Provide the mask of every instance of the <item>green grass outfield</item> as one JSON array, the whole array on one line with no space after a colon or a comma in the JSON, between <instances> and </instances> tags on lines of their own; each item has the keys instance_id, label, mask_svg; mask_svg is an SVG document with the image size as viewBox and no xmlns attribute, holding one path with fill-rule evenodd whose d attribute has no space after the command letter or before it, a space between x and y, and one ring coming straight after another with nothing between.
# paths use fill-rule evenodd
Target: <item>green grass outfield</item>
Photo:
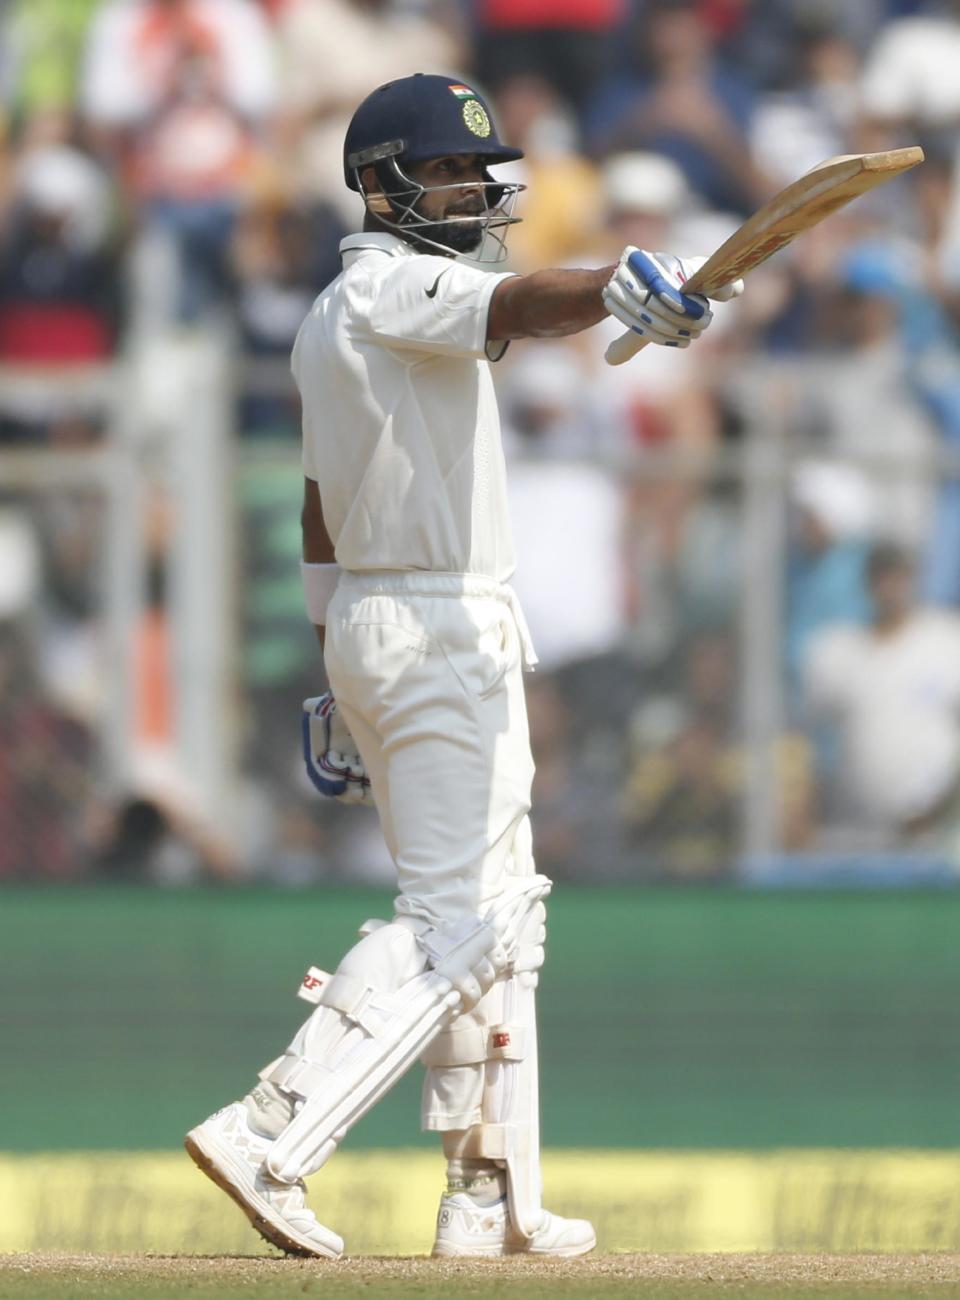
<instances>
[{"instance_id":1,"label":"green grass outfield","mask_svg":"<svg viewBox=\"0 0 960 1300\"><path fill-rule=\"evenodd\" d=\"M346 1300L406 1300L410 1298L509 1297L521 1300L600 1300L610 1297L642 1297L646 1300L852 1300L892 1300L896 1297L955 1297L960 1291L960 1255L870 1256L674 1256L625 1254L566 1261L451 1261L371 1259L344 1261L334 1264L288 1259L203 1259L124 1256L25 1255L0 1258L0 1297L4 1300L94 1300L179 1300L183 1297L214 1300L299 1300L303 1295Z\"/></svg>"},{"instance_id":2,"label":"green grass outfield","mask_svg":"<svg viewBox=\"0 0 960 1300\"><path fill-rule=\"evenodd\" d=\"M705 1150L848 1147L959 1148L960 1006L960 893L798 895L694 891L589 890L560 884L550 899L548 953L540 988L543 1135L548 1147ZM173 891L49 888L0 890L0 988L17 994L0 999L0 1149L8 1151L173 1150L198 1120L250 1087L255 1071L283 1049L307 1011L294 993L309 963L331 970L365 918L390 915L390 897L369 891ZM420 1071L415 1068L349 1135L346 1150L437 1146L435 1135L418 1134Z\"/></svg>"}]
</instances>

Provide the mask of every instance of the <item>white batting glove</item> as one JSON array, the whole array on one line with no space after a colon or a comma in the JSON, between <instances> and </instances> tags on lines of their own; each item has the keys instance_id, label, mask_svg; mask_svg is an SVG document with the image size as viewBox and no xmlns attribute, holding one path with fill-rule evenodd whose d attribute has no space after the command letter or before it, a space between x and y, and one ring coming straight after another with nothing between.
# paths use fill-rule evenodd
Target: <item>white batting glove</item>
<instances>
[{"instance_id":1,"label":"white batting glove","mask_svg":"<svg viewBox=\"0 0 960 1300\"><path fill-rule=\"evenodd\" d=\"M603 290L603 300L608 311L629 328L646 340L665 346L685 348L708 327L713 317L704 295L683 293L683 284L707 260L703 258L681 259L664 252L652 253L628 246L621 256L617 269ZM712 296L723 302L743 291L743 281L737 281Z\"/></svg>"},{"instance_id":2,"label":"white batting glove","mask_svg":"<svg viewBox=\"0 0 960 1300\"><path fill-rule=\"evenodd\" d=\"M708 326L713 316L703 295L685 295L681 287L688 277L681 259L662 253L651 253L629 246L623 252L616 270L603 290L603 301L609 312L644 339L663 346L684 348Z\"/></svg>"},{"instance_id":3,"label":"white batting glove","mask_svg":"<svg viewBox=\"0 0 960 1300\"><path fill-rule=\"evenodd\" d=\"M318 697L311 697L303 702L302 724L303 754L308 777L321 794L345 803L372 803L371 785L353 737L338 711L332 691Z\"/></svg>"}]
</instances>

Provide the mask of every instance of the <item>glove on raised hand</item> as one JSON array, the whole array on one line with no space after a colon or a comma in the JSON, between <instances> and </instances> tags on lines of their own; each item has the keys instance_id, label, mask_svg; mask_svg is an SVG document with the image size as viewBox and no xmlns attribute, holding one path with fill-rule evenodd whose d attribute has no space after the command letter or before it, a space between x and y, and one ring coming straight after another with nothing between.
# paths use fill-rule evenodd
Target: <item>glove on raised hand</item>
<instances>
[{"instance_id":1,"label":"glove on raised hand","mask_svg":"<svg viewBox=\"0 0 960 1300\"><path fill-rule=\"evenodd\" d=\"M309 779L322 795L349 803L372 803L371 786L354 739L338 711L332 691L318 697L311 697L303 702L302 728L304 762Z\"/></svg>"},{"instance_id":2,"label":"glove on raised hand","mask_svg":"<svg viewBox=\"0 0 960 1300\"><path fill-rule=\"evenodd\" d=\"M623 252L616 270L603 290L603 300L608 311L629 328L645 339L664 346L685 348L708 327L713 317L704 295L683 293L683 285L704 262L704 258L681 259L667 253L652 253L629 246ZM737 296L743 289L743 281L735 281L712 296L721 301Z\"/></svg>"}]
</instances>

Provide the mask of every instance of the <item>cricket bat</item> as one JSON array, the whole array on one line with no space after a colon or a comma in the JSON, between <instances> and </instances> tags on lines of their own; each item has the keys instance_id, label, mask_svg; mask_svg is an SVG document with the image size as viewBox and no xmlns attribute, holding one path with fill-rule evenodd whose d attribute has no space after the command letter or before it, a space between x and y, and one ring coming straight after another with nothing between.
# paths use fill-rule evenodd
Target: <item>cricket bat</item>
<instances>
[{"instance_id":1,"label":"cricket bat","mask_svg":"<svg viewBox=\"0 0 960 1300\"><path fill-rule=\"evenodd\" d=\"M729 238L683 286L684 292L709 294L743 275L765 261L778 250L858 196L923 162L924 154L920 147L913 146L884 152L836 156L827 160L777 193L732 234ZM622 364L647 345L648 340L629 330L609 345L604 356L610 365Z\"/></svg>"}]
</instances>

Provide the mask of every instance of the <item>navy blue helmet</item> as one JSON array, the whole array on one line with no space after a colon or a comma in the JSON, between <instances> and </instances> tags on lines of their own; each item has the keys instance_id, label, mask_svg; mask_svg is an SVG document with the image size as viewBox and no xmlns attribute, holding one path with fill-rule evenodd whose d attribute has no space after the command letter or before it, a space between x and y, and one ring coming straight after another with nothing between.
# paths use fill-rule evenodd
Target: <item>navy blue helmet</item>
<instances>
[{"instance_id":1,"label":"navy blue helmet","mask_svg":"<svg viewBox=\"0 0 960 1300\"><path fill-rule=\"evenodd\" d=\"M500 142L489 107L480 93L455 78L420 73L385 84L371 93L358 107L348 127L344 147L344 175L347 186L363 195L368 209L383 225L418 243L423 243L448 254L483 244L485 235L491 234L497 249L491 261L505 256L504 229L518 220L511 211L522 185L497 181L487 172L487 166L522 159L523 153ZM427 191L477 189L476 183L424 187L408 175L407 165L457 155L475 155L483 162L482 180L485 208L483 214L429 220L416 210L420 200ZM367 193L361 174L372 165L380 187L378 194Z\"/></svg>"},{"instance_id":2,"label":"navy blue helmet","mask_svg":"<svg viewBox=\"0 0 960 1300\"><path fill-rule=\"evenodd\" d=\"M499 140L489 107L479 93L453 78L419 73L386 84L373 91L355 111L347 132L344 149L345 180L350 189L361 190L357 175L358 168L395 156L402 163L418 162L453 155L474 153L491 163L513 161L523 157L522 150L506 147Z\"/></svg>"}]
</instances>

